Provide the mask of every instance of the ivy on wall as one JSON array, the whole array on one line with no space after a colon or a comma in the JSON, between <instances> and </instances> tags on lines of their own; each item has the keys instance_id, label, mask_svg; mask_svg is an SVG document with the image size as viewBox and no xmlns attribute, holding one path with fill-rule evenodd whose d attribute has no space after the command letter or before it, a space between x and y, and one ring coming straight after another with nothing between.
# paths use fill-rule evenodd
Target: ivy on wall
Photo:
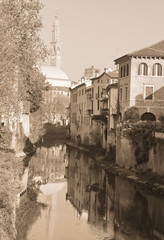
<instances>
[{"instance_id":1,"label":"ivy on wall","mask_svg":"<svg viewBox=\"0 0 164 240\"><path fill-rule=\"evenodd\" d=\"M156 142L155 137L155 133L156 123L152 122L137 122L139 123L132 124L131 127L126 130L126 132L127 136L131 139L133 147L136 160L137 163L140 164L145 163L149 161L149 152L152 147L155 146Z\"/></svg>"}]
</instances>

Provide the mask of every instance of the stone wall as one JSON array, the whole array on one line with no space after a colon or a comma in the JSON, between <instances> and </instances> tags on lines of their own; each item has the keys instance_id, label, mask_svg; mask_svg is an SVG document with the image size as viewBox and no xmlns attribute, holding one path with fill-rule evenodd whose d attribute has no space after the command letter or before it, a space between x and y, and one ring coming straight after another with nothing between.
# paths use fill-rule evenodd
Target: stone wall
<instances>
[{"instance_id":1,"label":"stone wall","mask_svg":"<svg viewBox=\"0 0 164 240\"><path fill-rule=\"evenodd\" d=\"M142 154L143 156L147 156L147 161L142 162L138 163L136 159L137 152L135 147L131 139L127 136L125 136L121 133L117 133L116 146L116 162L119 166L124 167L130 169L147 171L146 170L152 171L152 173L156 174L161 176L164 175L164 163L163 159L164 153L164 133L156 133L155 136L155 140L153 145L149 150L147 155L147 151L143 148L139 151L143 151ZM143 140L141 136L141 138L140 142L141 146Z\"/></svg>"}]
</instances>

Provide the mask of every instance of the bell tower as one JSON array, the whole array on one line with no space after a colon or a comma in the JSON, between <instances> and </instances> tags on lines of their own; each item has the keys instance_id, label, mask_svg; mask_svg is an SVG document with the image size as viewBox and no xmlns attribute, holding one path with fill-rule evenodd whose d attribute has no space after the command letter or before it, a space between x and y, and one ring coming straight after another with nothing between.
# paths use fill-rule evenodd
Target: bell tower
<instances>
[{"instance_id":1,"label":"bell tower","mask_svg":"<svg viewBox=\"0 0 164 240\"><path fill-rule=\"evenodd\" d=\"M58 15L56 11L55 17L54 24L53 22L52 29L52 40L50 44L51 44L50 58L51 60L50 62L51 66L55 66L59 68L61 68L61 50L60 33L60 28L59 26Z\"/></svg>"}]
</instances>

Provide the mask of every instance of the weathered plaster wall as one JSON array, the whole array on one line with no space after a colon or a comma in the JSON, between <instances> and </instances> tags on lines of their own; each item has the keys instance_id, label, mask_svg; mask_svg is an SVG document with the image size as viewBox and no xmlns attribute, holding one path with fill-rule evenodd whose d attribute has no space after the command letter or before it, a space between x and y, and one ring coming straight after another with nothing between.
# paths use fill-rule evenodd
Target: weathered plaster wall
<instances>
[{"instance_id":1,"label":"weathered plaster wall","mask_svg":"<svg viewBox=\"0 0 164 240\"><path fill-rule=\"evenodd\" d=\"M116 162L119 166L124 167L129 169L130 168L144 170L150 170L154 173L158 175L164 175L164 137L159 137L159 135L155 137L155 141L154 145L149 151L149 158L148 162L143 163L139 164L137 163L135 153L135 148L132 143L131 139L126 136L120 135L122 134L117 134L117 138L116 143L117 141L116 148Z\"/></svg>"}]
</instances>

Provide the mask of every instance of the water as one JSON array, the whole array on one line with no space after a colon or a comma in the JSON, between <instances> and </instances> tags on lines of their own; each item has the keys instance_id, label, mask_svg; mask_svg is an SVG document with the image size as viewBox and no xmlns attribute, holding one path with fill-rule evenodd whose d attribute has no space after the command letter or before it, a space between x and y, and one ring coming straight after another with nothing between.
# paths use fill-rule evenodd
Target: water
<instances>
[{"instance_id":1,"label":"water","mask_svg":"<svg viewBox=\"0 0 164 240\"><path fill-rule=\"evenodd\" d=\"M19 208L17 212L17 227L18 233L17 240L89 240L164 240L164 215L163 198L148 191L139 186L119 177L107 173L100 167L87 155L73 149L67 149L64 144L58 144L48 148L42 147L38 149L36 155L31 160L29 166L28 189L27 193L21 199Z\"/></svg>"}]
</instances>

